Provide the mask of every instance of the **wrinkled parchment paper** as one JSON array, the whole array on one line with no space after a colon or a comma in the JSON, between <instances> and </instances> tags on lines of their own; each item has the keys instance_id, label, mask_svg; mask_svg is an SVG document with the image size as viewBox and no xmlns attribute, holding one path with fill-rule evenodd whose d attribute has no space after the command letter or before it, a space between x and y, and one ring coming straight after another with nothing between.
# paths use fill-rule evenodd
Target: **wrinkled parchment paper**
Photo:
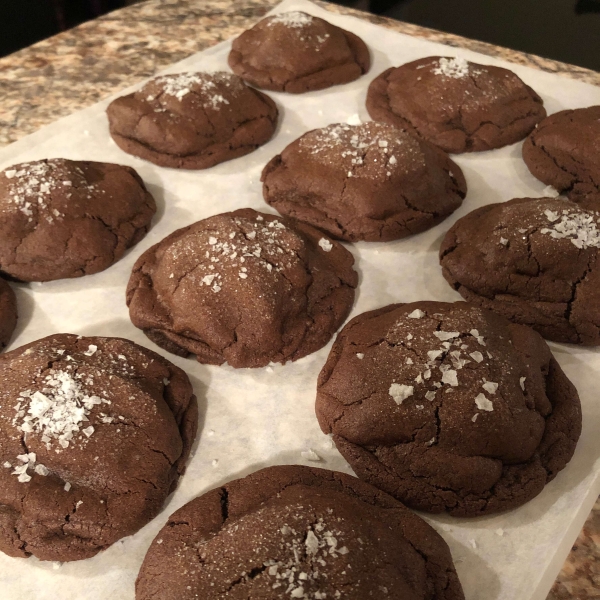
<instances>
[{"instance_id":1,"label":"wrinkled parchment paper","mask_svg":"<svg viewBox=\"0 0 600 600\"><path fill-rule=\"evenodd\" d=\"M22 161L52 157L109 161L130 165L139 171L157 200L159 209L150 234L118 263L102 273L74 280L15 285L21 315L11 349L55 332L126 337L161 353L188 372L199 398L201 418L197 442L186 473L160 515L139 532L91 559L62 565L0 556L0 598L25 600L130 600L134 598L134 580L151 540L173 511L203 492L268 465L298 463L351 472L347 464L320 431L314 413L316 379L330 346L293 364L257 370L243 370L199 365L192 359L181 359L158 348L130 323L123 295L133 263L142 252L177 228L217 213L246 206L273 213L262 199L259 177L264 164L304 131L357 116L369 120L364 104L368 83L387 67L430 55L456 56L511 68L543 97L548 113L600 103L600 88L587 84L387 30L361 20L329 13L305 0L285 0L275 11L304 10L361 35L372 51L373 65L369 73L351 84L296 96L270 92L280 107L281 121L275 138L252 154L205 171L183 172L157 167L121 152L109 137L105 112L109 99L50 125L0 151L0 168ZM600 403L597 399L597 381L600 370L600 351L551 343L556 358L580 391L584 419L583 432L573 460L538 497L514 512L466 521L442 516L426 518L449 543L468 600L544 600L600 490ZM480 205L525 196L541 196L545 186L531 176L521 159L520 143L496 151L452 157L463 168L469 186L466 201L456 213L428 232L392 243L360 243L351 247L361 279L352 316L390 303L432 299L451 302L460 299L442 278L436 254L443 235L456 220ZM171 66L166 72L227 69L228 41ZM311 463L300 454L312 448L322 459Z\"/></svg>"}]
</instances>

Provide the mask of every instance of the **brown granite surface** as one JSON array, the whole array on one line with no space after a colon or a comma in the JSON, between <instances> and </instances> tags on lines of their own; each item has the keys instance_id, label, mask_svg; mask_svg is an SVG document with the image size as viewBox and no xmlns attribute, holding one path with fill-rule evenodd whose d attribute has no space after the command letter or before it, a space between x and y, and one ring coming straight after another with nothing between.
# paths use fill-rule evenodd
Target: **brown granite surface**
<instances>
[{"instance_id":1,"label":"brown granite surface","mask_svg":"<svg viewBox=\"0 0 600 600\"><path fill-rule=\"evenodd\" d=\"M156 71L219 42L239 34L277 4L279 0L148 0L103 17L25 49L0 60L0 146L8 144L59 118L96 102L122 88L153 75ZM562 74L578 80L600 85L600 74L586 69L460 37L368 14L318 1L320 5L331 11L354 15L397 31L458 47L462 47L512 62ZM600 499L584 527L547 600L600 598Z\"/></svg>"}]
</instances>

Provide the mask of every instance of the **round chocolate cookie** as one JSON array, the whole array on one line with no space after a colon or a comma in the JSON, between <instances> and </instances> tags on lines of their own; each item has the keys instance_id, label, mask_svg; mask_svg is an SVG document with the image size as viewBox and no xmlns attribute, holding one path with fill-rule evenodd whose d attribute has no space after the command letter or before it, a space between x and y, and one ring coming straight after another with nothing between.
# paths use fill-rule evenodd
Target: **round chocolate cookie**
<instances>
[{"instance_id":1,"label":"round chocolate cookie","mask_svg":"<svg viewBox=\"0 0 600 600\"><path fill-rule=\"evenodd\" d=\"M372 81L368 91L366 104L368 112L374 120L382 121L411 130L450 153L458 153L489 150L517 142L529 134L546 115L541 98L512 71L498 67L473 63L460 58L428 57L396 67L389 68Z\"/></svg>"},{"instance_id":2,"label":"round chocolate cookie","mask_svg":"<svg viewBox=\"0 0 600 600\"><path fill-rule=\"evenodd\" d=\"M353 268L354 258L340 243L330 241L312 227L294 220L259 213L251 209L242 209L208 218L176 231L145 252L135 264L127 289L127 301L132 322L159 346L182 356L195 354L199 362L218 365L227 361L233 367L261 367L273 362L293 361L314 352L326 344L347 316L352 306L358 278Z\"/></svg>"},{"instance_id":3,"label":"round chocolate cookie","mask_svg":"<svg viewBox=\"0 0 600 600\"><path fill-rule=\"evenodd\" d=\"M15 294L12 289L4 279L0 278L0 352L4 349L10 340L16 326L17 320L17 307Z\"/></svg>"},{"instance_id":4,"label":"round chocolate cookie","mask_svg":"<svg viewBox=\"0 0 600 600\"><path fill-rule=\"evenodd\" d=\"M183 472L197 428L198 410L190 382L183 371L157 354L124 339L57 334L37 341L0 356L0 538L0 551L15 557L35 556L41 560L70 561L91 557L123 537L136 532L158 514L166 498L175 488Z\"/></svg>"},{"instance_id":5,"label":"round chocolate cookie","mask_svg":"<svg viewBox=\"0 0 600 600\"><path fill-rule=\"evenodd\" d=\"M554 114L544 119L525 141L523 147L523 158L528 168L535 177L565 194L573 201L581 202L591 208L600 209L600 105L573 110L565 110Z\"/></svg>"},{"instance_id":6,"label":"round chocolate cookie","mask_svg":"<svg viewBox=\"0 0 600 600\"><path fill-rule=\"evenodd\" d=\"M0 172L0 271L19 281L46 281L84 276L104 270L122 257L125 251L144 238L156 209L154 200L136 171L130 167L107 163L61 159L49 159L15 165Z\"/></svg>"},{"instance_id":7,"label":"round chocolate cookie","mask_svg":"<svg viewBox=\"0 0 600 600\"><path fill-rule=\"evenodd\" d=\"M467 303L423 302L396 304L362 314L350 321L338 336L318 380L316 411L322 431L332 434L336 446L358 476L415 509L436 513L445 511L455 516L472 517L516 508L536 496L571 459L581 431L581 409L577 391L564 374L543 339L530 328L510 323L500 316Z\"/></svg>"},{"instance_id":8,"label":"round chocolate cookie","mask_svg":"<svg viewBox=\"0 0 600 600\"><path fill-rule=\"evenodd\" d=\"M318 90L353 81L369 70L370 60L368 48L359 37L320 18L301 12L286 12L278 15L265 18L234 40L228 60L230 67L235 73L254 86L270 90L297 93Z\"/></svg>"},{"instance_id":9,"label":"round chocolate cookie","mask_svg":"<svg viewBox=\"0 0 600 600\"><path fill-rule=\"evenodd\" d=\"M600 345L600 262L600 213L587 210L567 200L555 198L522 199L482 207L461 218L448 232L440 248L440 260L444 277L466 300L499 313L514 322L529 325L549 340L587 345Z\"/></svg>"},{"instance_id":10,"label":"round chocolate cookie","mask_svg":"<svg viewBox=\"0 0 600 600\"><path fill-rule=\"evenodd\" d=\"M191 501L172 515L151 545L136 581L136 600L216 600L221 598L252 600L279 600L283 598L318 600L384 598L408 600L462 600L464 596L446 543L429 525L388 495L346 474L299 466L278 466L267 468L213 490Z\"/></svg>"},{"instance_id":11,"label":"round chocolate cookie","mask_svg":"<svg viewBox=\"0 0 600 600\"><path fill-rule=\"evenodd\" d=\"M460 206L466 194L466 183L460 168L440 149L396 127L382 123L369 122L358 126L337 124L308 132L291 144L267 164L262 173L263 193L266 202L285 215L292 216L319 228L335 238L351 241L389 241L428 229L438 223Z\"/></svg>"},{"instance_id":12,"label":"round chocolate cookie","mask_svg":"<svg viewBox=\"0 0 600 600\"><path fill-rule=\"evenodd\" d=\"M107 111L111 136L120 148L128 153L164 167L187 169L204 169L250 153L269 140L276 129L278 113L275 103L266 95L245 85L239 77L225 72L205 73L191 72L157 77L147 83L138 91L116 99L108 106Z\"/></svg>"}]
</instances>

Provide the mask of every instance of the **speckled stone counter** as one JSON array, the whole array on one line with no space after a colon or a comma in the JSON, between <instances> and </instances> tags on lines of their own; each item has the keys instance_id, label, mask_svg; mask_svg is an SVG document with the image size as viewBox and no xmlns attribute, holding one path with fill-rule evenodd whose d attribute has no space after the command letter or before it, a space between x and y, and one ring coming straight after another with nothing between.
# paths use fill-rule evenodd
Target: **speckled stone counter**
<instances>
[{"instance_id":1,"label":"speckled stone counter","mask_svg":"<svg viewBox=\"0 0 600 600\"><path fill-rule=\"evenodd\" d=\"M148 0L113 13L30 47L0 60L0 146L8 144L61 117L88 106L121 89L150 76L168 65L242 32L277 4L279 0ZM600 503L599 499L547 599L552 600L600 598ZM468 49L516 63L557 73L600 86L600 73L440 32L363 13L322 2L318 3L330 11L354 15L400 32Z\"/></svg>"}]
</instances>

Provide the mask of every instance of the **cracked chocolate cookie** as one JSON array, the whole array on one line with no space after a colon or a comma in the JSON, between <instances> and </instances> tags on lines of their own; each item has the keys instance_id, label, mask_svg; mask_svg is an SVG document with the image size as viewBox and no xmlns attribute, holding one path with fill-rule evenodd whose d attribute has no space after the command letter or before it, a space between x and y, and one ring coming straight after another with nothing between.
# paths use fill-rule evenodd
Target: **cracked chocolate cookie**
<instances>
[{"instance_id":1,"label":"cracked chocolate cookie","mask_svg":"<svg viewBox=\"0 0 600 600\"><path fill-rule=\"evenodd\" d=\"M264 200L282 214L294 217L324 231L332 237L349 241L388 241L426 230L440 222L460 206L466 194L466 183L460 168L440 149L396 127L382 123L370 122L357 126L335 124L308 132L291 144L267 164L262 174Z\"/></svg>"},{"instance_id":2,"label":"cracked chocolate cookie","mask_svg":"<svg viewBox=\"0 0 600 600\"><path fill-rule=\"evenodd\" d=\"M84 276L104 270L121 258L126 250L141 240L147 232L156 209L154 200L136 171L130 167L107 163L61 159L48 159L15 165L0 172L0 272L20 281L46 281Z\"/></svg>"},{"instance_id":3,"label":"cracked chocolate cookie","mask_svg":"<svg viewBox=\"0 0 600 600\"><path fill-rule=\"evenodd\" d=\"M0 356L0 551L15 557L35 556L41 560L70 561L91 557L123 537L134 533L156 516L184 470L197 427L198 409L189 380L183 371L157 354L125 339L75 336L57 333Z\"/></svg>"},{"instance_id":4,"label":"cracked chocolate cookie","mask_svg":"<svg viewBox=\"0 0 600 600\"><path fill-rule=\"evenodd\" d=\"M206 73L191 72L156 77L134 93L116 99L107 108L111 136L122 150L160 166L183 169L204 169L250 153L269 140L276 129L278 113L275 103L266 95L245 85L239 77L225 72Z\"/></svg>"},{"instance_id":5,"label":"cracked chocolate cookie","mask_svg":"<svg viewBox=\"0 0 600 600\"><path fill-rule=\"evenodd\" d=\"M290 219L259 213L251 209L242 209L208 218L176 231L145 252L135 264L127 289L127 301L132 322L157 344L171 352L184 356L195 354L199 362L218 365L227 362L235 368L265 366L272 362L293 361L316 351L326 344L348 315L353 303L357 279L352 255L341 244L331 241L309 225Z\"/></svg>"},{"instance_id":6,"label":"cracked chocolate cookie","mask_svg":"<svg viewBox=\"0 0 600 600\"><path fill-rule=\"evenodd\" d=\"M13 290L4 279L0 278L0 352L4 349L10 340L16 326L17 320L17 309L16 298Z\"/></svg>"},{"instance_id":7,"label":"cracked chocolate cookie","mask_svg":"<svg viewBox=\"0 0 600 600\"><path fill-rule=\"evenodd\" d=\"M263 89L296 93L318 90L353 81L369 70L370 60L368 48L359 37L322 19L303 12L288 12L265 18L234 40L228 61L231 69L250 84Z\"/></svg>"},{"instance_id":8,"label":"cracked chocolate cookie","mask_svg":"<svg viewBox=\"0 0 600 600\"><path fill-rule=\"evenodd\" d=\"M415 509L435 513L446 511L454 516L473 517L516 508L536 496L571 459L581 431L581 409L577 391L564 374L542 337L528 327L513 324L496 314L467 303L416 302L409 304L397 304L361 314L349 322L338 336L318 380L316 412L322 431L332 434L336 446L358 476Z\"/></svg>"},{"instance_id":9,"label":"cracked chocolate cookie","mask_svg":"<svg viewBox=\"0 0 600 600\"><path fill-rule=\"evenodd\" d=\"M600 345L600 264L596 265L600 252L600 213L587 210L567 200L556 198L521 199L482 207L461 218L448 232L440 248L440 261L444 277L466 300L501 314L513 322L529 325L546 338L554 341L593 345Z\"/></svg>"},{"instance_id":10,"label":"cracked chocolate cookie","mask_svg":"<svg viewBox=\"0 0 600 600\"><path fill-rule=\"evenodd\" d=\"M213 490L191 501L172 515L151 545L136 581L136 600L249 599L279 600L283 598L299 598L308 600L386 598L421 600L462 600L464 596L446 543L429 525L388 495L346 474L299 466L277 466L267 468Z\"/></svg>"},{"instance_id":11,"label":"cracked chocolate cookie","mask_svg":"<svg viewBox=\"0 0 600 600\"><path fill-rule=\"evenodd\" d=\"M369 85L366 104L368 112L374 120L383 121L414 132L448 152L455 153L490 150L514 143L526 137L546 115L542 99L513 72L503 68L472 63L460 58L428 57L397 67L388 68Z\"/></svg>"},{"instance_id":12,"label":"cracked chocolate cookie","mask_svg":"<svg viewBox=\"0 0 600 600\"><path fill-rule=\"evenodd\" d=\"M565 110L554 114L544 119L525 141L523 147L523 158L528 168L535 177L566 195L573 201L582 203L589 208L600 208L600 146L597 142L600 138L600 105L573 110Z\"/></svg>"}]
</instances>

